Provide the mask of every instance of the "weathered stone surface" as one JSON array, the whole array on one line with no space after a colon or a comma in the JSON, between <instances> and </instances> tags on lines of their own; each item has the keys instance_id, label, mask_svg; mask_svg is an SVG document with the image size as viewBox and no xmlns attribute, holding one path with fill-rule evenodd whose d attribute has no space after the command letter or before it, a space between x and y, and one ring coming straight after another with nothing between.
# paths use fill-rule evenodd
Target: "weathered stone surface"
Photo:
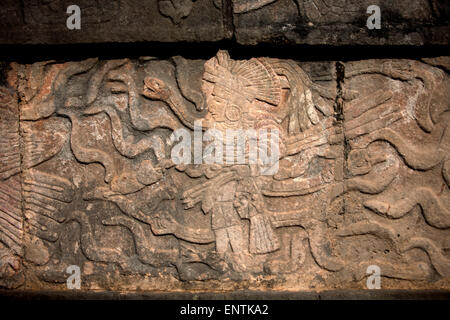
<instances>
[{"instance_id":1,"label":"weathered stone surface","mask_svg":"<svg viewBox=\"0 0 450 320\"><path fill-rule=\"evenodd\" d=\"M157 41L165 42L188 41L218 41L230 36L224 26L220 0L214 4L212 0L107 0L98 1L34 0L18 1L14 0L7 0L2 2L0 13L0 44L42 44L122 42ZM69 30L65 24L70 14L66 13L68 7L75 4L81 8L81 30Z\"/></svg>"},{"instance_id":2,"label":"weathered stone surface","mask_svg":"<svg viewBox=\"0 0 450 320\"><path fill-rule=\"evenodd\" d=\"M440 44L445 45L449 43L449 3L445 1L436 1L418 0L408 1L332 0L234 0L234 17L235 33L237 41L242 44L254 44L264 42L269 42L278 44L343 45L409 45ZM381 29L369 30L366 25L369 16L366 12L370 5L378 5L381 10Z\"/></svg>"},{"instance_id":3,"label":"weathered stone surface","mask_svg":"<svg viewBox=\"0 0 450 320\"><path fill-rule=\"evenodd\" d=\"M4 87L0 87L0 129L1 133L0 138L0 286L8 288L15 288L21 285L24 279L21 264L21 259L23 256L23 217L21 203L21 180L19 175L21 170L20 147L19 120L17 96L14 90L10 90Z\"/></svg>"},{"instance_id":4,"label":"weathered stone surface","mask_svg":"<svg viewBox=\"0 0 450 320\"><path fill-rule=\"evenodd\" d=\"M380 266L383 289L450 289L449 221L450 140L448 136L450 85L444 57L423 60L368 60L353 62L300 62L270 58L233 60L226 51L220 51L208 61L175 57L169 60L149 58L100 61L96 59L63 63L51 61L31 64L11 64L1 92L0 191L0 234L1 252L0 287L27 289L66 289L67 268L72 265L80 267L82 289L176 291L181 290L225 291L242 289L257 290L318 290L366 288L367 268L371 265ZM193 136L212 128L225 135L228 129L265 129L279 133L277 170L271 172L264 163L212 163L176 164L173 155L180 140L170 136L181 129ZM251 156L251 148L244 148L245 160ZM269 140L258 131L258 142ZM225 142L216 136L217 147Z\"/></svg>"},{"instance_id":5,"label":"weathered stone surface","mask_svg":"<svg viewBox=\"0 0 450 320\"><path fill-rule=\"evenodd\" d=\"M379 265L387 276L416 280L430 280L430 267L444 278L448 277L449 263L447 252L450 222L448 183L445 173L450 149L450 138L448 130L449 117L448 75L444 70L416 61L400 60L348 62L345 67L345 91L358 92L359 98L344 103L344 130L347 142L345 191L344 200L346 205L344 222L346 226L338 231L338 235L347 239L360 239L359 245L354 247L345 241L341 243L346 251L354 251L354 263L360 263L365 258L372 264ZM359 250L366 243L370 243L371 251ZM430 264L417 261L424 256Z\"/></svg>"},{"instance_id":6,"label":"weathered stone surface","mask_svg":"<svg viewBox=\"0 0 450 320\"><path fill-rule=\"evenodd\" d=\"M194 42L212 42L235 38L239 44L256 44L261 43L284 44L337 45L421 45L425 44L444 45L449 44L449 14L450 10L448 1L430 0L373 1L369 0L190 0L105 0L101 1L35 0L18 1L14 0L4 0L0 9L0 44L55 44L125 42L177 42L181 41ZM69 16L66 12L68 5L77 4L81 10L81 30L69 30L65 24ZM381 29L369 30L366 24L369 15L366 10L372 5L378 5L381 10Z\"/></svg>"}]
</instances>

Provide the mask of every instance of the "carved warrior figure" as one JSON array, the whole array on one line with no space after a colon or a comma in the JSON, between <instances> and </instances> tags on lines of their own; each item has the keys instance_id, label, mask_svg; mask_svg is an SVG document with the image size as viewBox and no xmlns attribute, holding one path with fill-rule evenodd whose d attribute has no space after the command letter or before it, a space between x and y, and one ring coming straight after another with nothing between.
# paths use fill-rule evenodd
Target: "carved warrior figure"
<instances>
[{"instance_id":1,"label":"carved warrior figure","mask_svg":"<svg viewBox=\"0 0 450 320\"><path fill-rule=\"evenodd\" d=\"M407 121L403 104L391 100L393 96L400 94L390 89L365 95L342 88L342 98L346 103L347 122L343 126L351 146L356 150L350 154L349 168L357 174L343 182L343 156L341 127L334 124L333 111L330 101L336 97L335 90L313 84L295 62L263 58L240 61L231 60L226 52L219 52L216 57L206 62L202 88L206 98L208 111L202 124L206 128L218 128L224 130L240 126L246 128L265 126L280 129L280 171L272 177L263 177L255 173L250 166L220 166L214 169L208 166L177 166L178 170L185 172L190 177L206 177L207 181L182 193L186 210L201 202L202 209L207 212L213 207L220 208L222 198L216 195L222 184L235 191L227 193L227 200L233 198L236 210L241 218L250 218L250 230L249 253L265 253L277 251L279 238L271 230L289 226L300 226L306 230L312 255L319 266L330 271L342 270L343 262L330 253L330 239L327 235L326 208L317 208L281 212L268 210L268 204L277 197L304 196L325 191L329 196L324 203L324 207L344 192L357 191L368 194L378 194L384 191L393 181L399 168L398 160L384 148L381 154L375 155L379 147L378 141L388 141L403 158L408 165L415 169L428 170L439 164L443 159L442 151L429 152L423 157L416 157L405 139L391 128L395 123ZM360 74L373 74L411 81L416 77L424 81L428 91L419 101L429 101L430 94L443 85L440 73L418 64L406 65L387 62L380 65L369 64L352 69L347 73L348 77L356 77ZM158 79L146 78L143 94L149 98L165 101L179 118L185 126L192 129L194 121L198 119L182 102L175 98L173 89ZM420 190L420 202L429 223L440 228L447 227L446 218L431 216L428 212L439 212L432 208L442 206L427 190ZM349 226L352 235L363 234L385 235L390 233L388 226L366 223L357 223ZM222 251L223 239L239 250L241 237L232 235L240 231L235 227L238 221L234 216L229 225L233 231L226 234L226 238L216 234L216 246ZM183 227L166 216L162 220L167 219L159 231L163 234L171 233L182 239L190 239L189 232L182 234ZM426 122L430 114L425 109L432 105L419 103L416 109L416 120L421 128L432 128ZM290 271L296 269L290 263L294 257L284 256L267 264L268 269L281 271L284 263ZM372 154L368 159L370 168L354 167L350 159L359 152ZM386 214L396 218L402 216L417 203L408 199L405 203ZM329 165L323 166L319 175L308 173L308 168L316 157L331 161ZM417 279L424 276L425 269L407 268L403 276L398 272L399 277ZM383 214L389 205L376 201L366 201L365 206ZM211 239L211 234L205 231L196 230L196 240ZM438 108L440 116L449 106L436 103L433 107ZM255 188L239 191L246 180ZM344 228L336 236L348 235ZM389 271L390 264L380 261ZM292 246L300 240L292 237ZM385 175L376 174L382 169ZM435 117L434 122L438 121L437 111ZM266 237L260 236L263 229ZM237 177L233 178L233 171L237 173ZM262 196L264 201L256 201Z\"/></svg>"},{"instance_id":2,"label":"carved warrior figure","mask_svg":"<svg viewBox=\"0 0 450 320\"><path fill-rule=\"evenodd\" d=\"M205 70L203 78L203 90L207 98L208 112L205 119L208 125L220 130L237 127L245 130L250 128L267 129L277 129L277 133L281 129L276 120L271 115L269 108L277 107L281 100L281 86L278 78L270 65L263 59L254 59L243 62L238 62L231 60L226 52L219 52L216 58L208 61L205 65ZM250 219L250 253L261 254L272 252L279 249L279 243L270 221L265 215L263 208L262 196L252 176L247 178L247 182L253 190L246 190L252 197L246 199L242 198L238 205L241 218ZM225 197L229 200L228 209L236 216L235 208L238 188L243 188L244 181L237 183L233 181L228 184L224 190L219 190L219 195L215 201L219 206L223 206L221 198ZM217 228L213 220L213 229L215 229L218 252L224 252L223 245L220 240L223 234L223 229ZM214 195L214 190L205 191ZM245 209L245 201L250 201ZM214 209L214 204L208 205ZM241 238L233 235L230 240L234 237ZM242 214L246 209L247 213Z\"/></svg>"},{"instance_id":3,"label":"carved warrior figure","mask_svg":"<svg viewBox=\"0 0 450 320\"><path fill-rule=\"evenodd\" d=\"M230 59L226 52L219 52L217 57L207 62L205 68L203 88L207 101L208 111L202 123L203 127L211 127L224 132L228 129L239 128L244 130L249 128L268 129L279 128L276 120L271 118L270 111L264 104L270 104L274 109L281 101L281 87L279 81L271 67L263 60L254 59L244 62L236 62ZM186 208L190 208L200 201L202 202L202 210L206 213L211 212L212 228L215 234L217 253L224 253L230 243L233 252L242 253L244 248L240 218L234 206L239 177L233 173L233 168L227 167L214 178L215 183L204 186L200 189L204 194L202 199L196 200L194 194L198 195L198 186L193 190L184 191L183 197ZM251 253L268 253L278 249L278 242L268 219L258 219L259 215L252 215L251 248ZM159 83L157 79L146 79L145 96L152 98L163 98L151 89ZM271 231L270 235L266 238L261 237L255 240L256 234ZM180 113L178 107L172 104L176 113ZM260 243L259 249L255 249L255 242ZM251 207L250 212L254 213L254 206ZM168 94L165 99L170 99ZM189 128L194 124L189 123ZM260 192L257 188L254 192Z\"/></svg>"},{"instance_id":4,"label":"carved warrior figure","mask_svg":"<svg viewBox=\"0 0 450 320\"><path fill-rule=\"evenodd\" d=\"M330 127L330 120L320 116L313 101L313 90L315 99L328 116L332 115L332 109L318 94L319 92L330 98L333 94L332 90L315 86L297 65L264 58L241 61L232 60L226 51L219 51L217 56L205 63L202 90L206 97L208 111L202 122L203 129L212 128L225 132L230 128L278 130L281 136L279 140L281 157L328 144L328 135L335 136L334 129ZM282 220L286 216L288 226L290 213L298 216L298 212L287 213L267 211L263 194L273 192L281 196L289 195L288 190L292 188L292 181L280 182L278 191L261 190L265 180L252 165L217 165L213 172L210 165L190 166L180 165L176 168L192 177L204 176L209 180L185 191L182 198L186 210L201 202L202 211L212 214L212 228L215 234L216 248L217 253L225 253L229 243L233 252L241 253L244 249L242 235L242 219L249 219L250 223L249 246L248 251L253 254L264 254L276 251L280 248L278 236L275 232L275 216L279 215ZM164 100L187 127L192 128L197 118L187 111L186 107L175 99L171 88L167 87L161 80L153 78L145 78L144 94L147 98ZM324 138L310 142L308 130L313 134L318 134L318 127L325 129ZM166 228L160 232L171 233L183 239L182 235L175 232L183 227L168 226L166 221ZM315 252L319 252L321 243L312 244ZM311 156L321 151L323 147L312 151ZM311 227L298 221L295 225ZM283 225L282 221L278 221L278 227ZM302 145L302 139L307 143Z\"/></svg>"}]
</instances>

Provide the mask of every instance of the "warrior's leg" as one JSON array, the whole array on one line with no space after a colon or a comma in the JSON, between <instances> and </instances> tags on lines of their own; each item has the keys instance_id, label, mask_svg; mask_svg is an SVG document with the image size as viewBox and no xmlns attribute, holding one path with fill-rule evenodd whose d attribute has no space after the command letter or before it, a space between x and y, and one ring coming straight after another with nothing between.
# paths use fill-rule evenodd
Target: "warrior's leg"
<instances>
[{"instance_id":1,"label":"warrior's leg","mask_svg":"<svg viewBox=\"0 0 450 320\"><path fill-rule=\"evenodd\" d=\"M232 226L227 228L227 232L229 241L231 245L232 251L235 253L243 253L244 251L244 240L242 232L242 229L237 224L236 226Z\"/></svg>"},{"instance_id":2,"label":"warrior's leg","mask_svg":"<svg viewBox=\"0 0 450 320\"><path fill-rule=\"evenodd\" d=\"M220 229L214 230L214 231L216 238L216 252L220 254L224 254L226 251L228 247L228 243L229 243L227 232L225 228Z\"/></svg>"}]
</instances>

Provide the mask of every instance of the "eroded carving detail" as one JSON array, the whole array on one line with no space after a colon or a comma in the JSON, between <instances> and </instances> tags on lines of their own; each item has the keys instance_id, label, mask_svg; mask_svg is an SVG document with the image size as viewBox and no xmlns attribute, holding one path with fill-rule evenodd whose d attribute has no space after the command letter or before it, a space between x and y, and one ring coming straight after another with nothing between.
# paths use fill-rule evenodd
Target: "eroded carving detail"
<instances>
[{"instance_id":1,"label":"eroded carving detail","mask_svg":"<svg viewBox=\"0 0 450 320\"><path fill-rule=\"evenodd\" d=\"M15 288L22 284L23 280L22 268L23 246L23 219L21 203L22 198L21 191L21 183L18 175L21 169L20 148L19 122L17 98L13 91L4 87L0 87L0 129L1 133L0 138L0 287Z\"/></svg>"},{"instance_id":2,"label":"eroded carving detail","mask_svg":"<svg viewBox=\"0 0 450 320\"><path fill-rule=\"evenodd\" d=\"M433 272L429 266L433 266L440 276L446 277L442 267L449 263L444 255L445 245L440 244L439 235L441 229L443 238L448 236L450 214L448 210L449 193L448 186L436 171L445 172L446 156L449 152L448 135L448 118L449 104L447 99L441 100L440 96L448 90L448 75L441 70L413 61L366 61L362 63L352 63L347 65L346 76L346 88L367 93L370 87L362 83L372 82L382 87L373 94L345 103L345 136L351 148L347 161L348 177L346 181L347 202L351 211L360 200L367 211L360 220L339 231L340 236L356 236L368 233L389 241L395 253L401 259L393 260L402 263L412 263L421 267L414 270L410 268L394 270L388 268L390 275L397 278L418 280L430 277ZM414 247L426 252L429 258L411 258ZM411 215L420 215L419 219L421 227L417 227L407 218ZM434 233L423 232L425 224L434 228ZM402 222L403 226L393 223L395 218ZM389 261L380 261L381 269Z\"/></svg>"},{"instance_id":3,"label":"eroded carving detail","mask_svg":"<svg viewBox=\"0 0 450 320\"><path fill-rule=\"evenodd\" d=\"M183 18L187 17L190 13L192 9L195 0L159 0L158 3L159 9L161 14L165 16L170 17L174 24L179 24Z\"/></svg>"},{"instance_id":4,"label":"eroded carving detail","mask_svg":"<svg viewBox=\"0 0 450 320\"><path fill-rule=\"evenodd\" d=\"M177 56L166 62L155 59L100 61L96 59L59 64L48 62L19 66L20 130L19 110L7 101L2 104L0 148L0 226L2 265L0 278L9 278L19 271L22 257L41 282L65 282L64 271L68 264L82 265L88 283L96 283L97 279L133 276L173 280L238 280L260 276L265 279L275 279L284 285L292 279L309 287L341 286L363 280L368 265L378 264L387 278L421 282L437 277L443 287L448 279L448 273L449 183L449 78L445 71L420 62L401 60L348 62L342 91L338 93L334 74L318 85L295 61L264 58L232 60L226 51L220 51L208 61L191 61ZM228 129L276 129L280 132L278 169L274 174L262 175L263 163L234 163L235 155L222 154L224 162L181 164L173 162L171 154L176 142L169 136L180 127L193 134L213 128L223 134L215 142L225 145ZM244 136L239 146L247 159L250 154L249 141L265 137ZM334 106L341 92L343 115L336 116ZM201 141L202 147L208 147L210 141ZM11 94L4 89L3 100Z\"/></svg>"}]
</instances>

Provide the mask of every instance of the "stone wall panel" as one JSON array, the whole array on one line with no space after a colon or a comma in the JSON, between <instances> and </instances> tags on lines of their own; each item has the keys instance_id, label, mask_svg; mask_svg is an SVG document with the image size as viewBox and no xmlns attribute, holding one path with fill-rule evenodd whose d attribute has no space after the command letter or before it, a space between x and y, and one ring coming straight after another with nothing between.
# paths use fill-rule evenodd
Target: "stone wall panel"
<instances>
[{"instance_id":1,"label":"stone wall panel","mask_svg":"<svg viewBox=\"0 0 450 320\"><path fill-rule=\"evenodd\" d=\"M217 42L223 40L231 40L244 45L253 45L261 43L280 44L339 45L446 45L449 40L449 2L433 0L394 1L346 0L339 1L319 0L127 0L102 1L30 0L23 1L7 0L2 2L0 10L0 44L58 44L91 43L180 42ZM81 30L69 30L65 23L70 15L66 13L67 7L74 4L81 8ZM370 5L379 5L381 12L381 29L369 30L366 24L370 15L366 12Z\"/></svg>"},{"instance_id":2,"label":"stone wall panel","mask_svg":"<svg viewBox=\"0 0 450 320\"><path fill-rule=\"evenodd\" d=\"M368 60L344 62L301 62L271 58L233 59L225 50L208 60L188 60L179 56L166 60L154 58L60 62L50 61L31 64L11 64L7 84L1 89L0 192L0 233L1 253L0 286L9 288L65 290L69 266L78 266L81 271L81 287L86 290L228 291L237 289L306 291L311 290L366 288L367 268L372 265L380 267L383 289L449 289L449 130L449 76L444 57L422 60ZM212 128L223 133L228 129L259 129L276 130L280 133L278 170L266 175L264 164L240 164L176 163L172 155L178 141L170 136L181 129L193 136Z\"/></svg>"}]
</instances>

